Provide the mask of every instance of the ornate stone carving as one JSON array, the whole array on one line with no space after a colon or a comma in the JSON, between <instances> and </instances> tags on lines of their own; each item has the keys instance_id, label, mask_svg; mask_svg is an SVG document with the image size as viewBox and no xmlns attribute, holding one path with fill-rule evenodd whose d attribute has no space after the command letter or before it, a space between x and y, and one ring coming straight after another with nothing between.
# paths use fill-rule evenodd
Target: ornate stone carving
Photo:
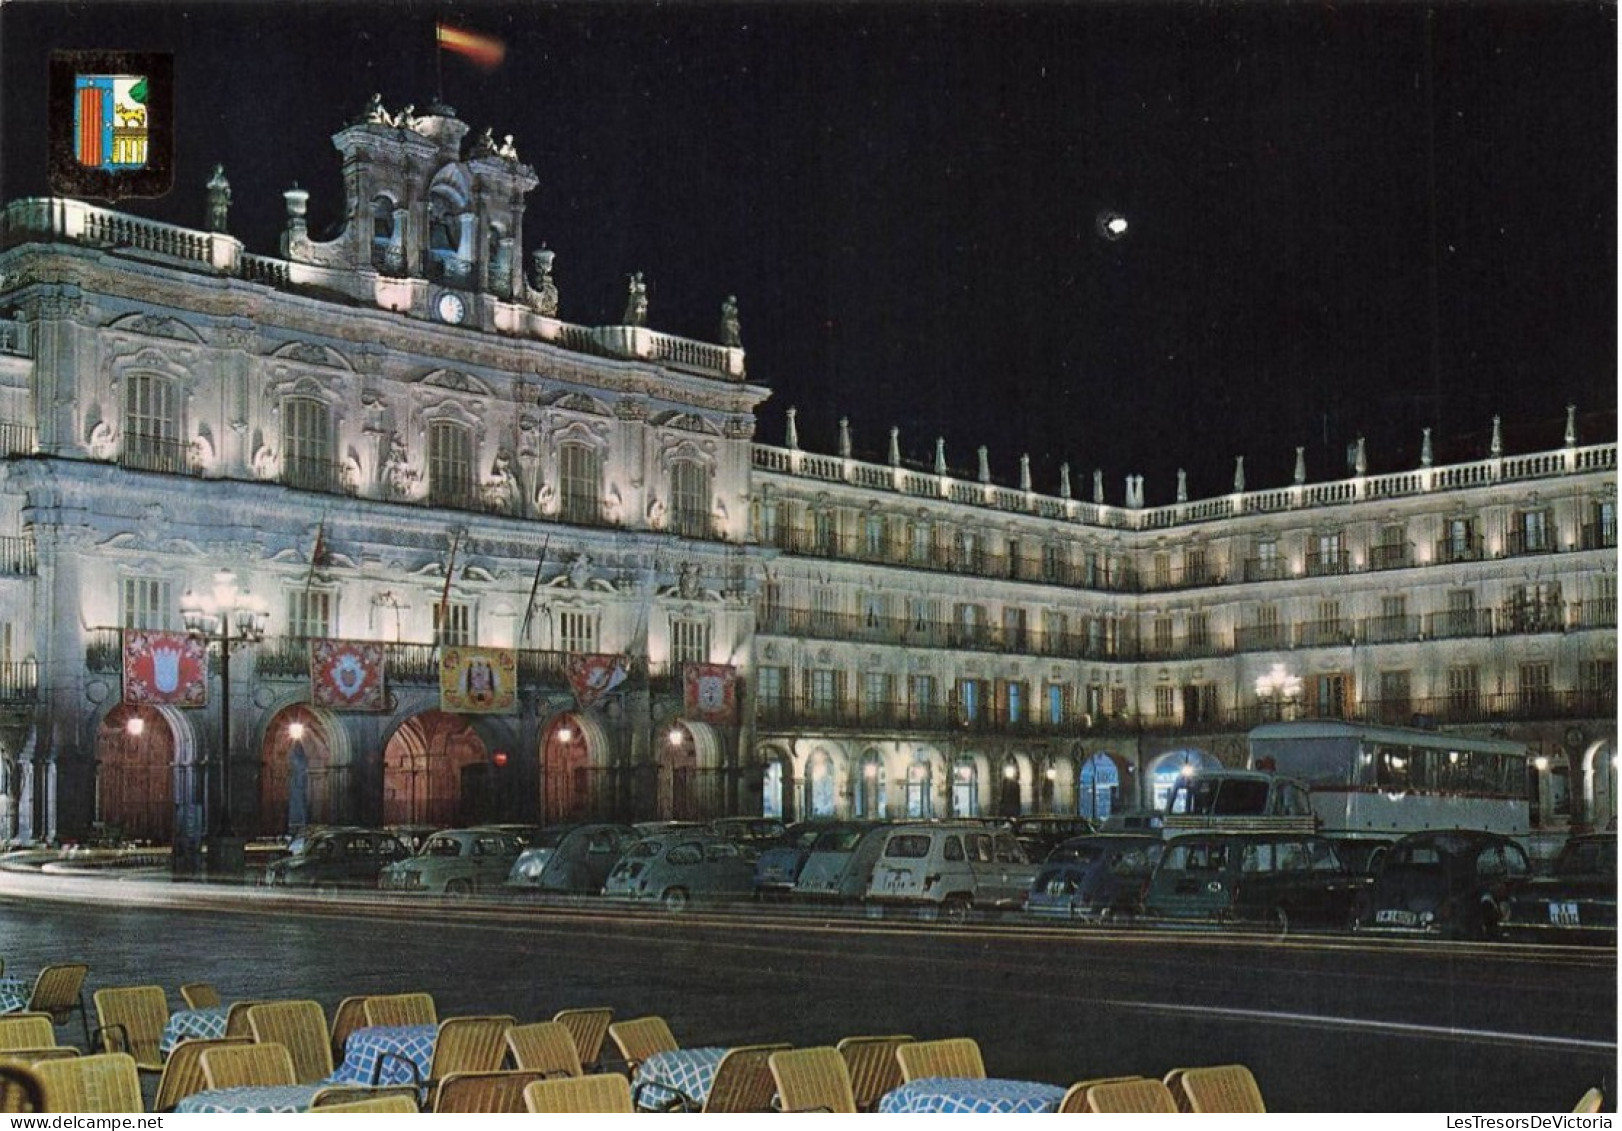
<instances>
[{"instance_id":1,"label":"ornate stone carving","mask_svg":"<svg viewBox=\"0 0 1622 1131\"><path fill-rule=\"evenodd\" d=\"M252 466L255 477L262 481L274 480L277 476L280 461L278 453L268 444L262 442L252 456Z\"/></svg>"},{"instance_id":2,"label":"ornate stone carving","mask_svg":"<svg viewBox=\"0 0 1622 1131\"><path fill-rule=\"evenodd\" d=\"M648 305L646 286L642 272L637 272L629 276L627 302L622 321L624 326L639 327L647 325Z\"/></svg>"},{"instance_id":3,"label":"ornate stone carving","mask_svg":"<svg viewBox=\"0 0 1622 1131\"><path fill-rule=\"evenodd\" d=\"M99 420L92 425L87 438L90 455L96 460L112 460L117 454L117 436L113 427L105 420Z\"/></svg>"}]
</instances>

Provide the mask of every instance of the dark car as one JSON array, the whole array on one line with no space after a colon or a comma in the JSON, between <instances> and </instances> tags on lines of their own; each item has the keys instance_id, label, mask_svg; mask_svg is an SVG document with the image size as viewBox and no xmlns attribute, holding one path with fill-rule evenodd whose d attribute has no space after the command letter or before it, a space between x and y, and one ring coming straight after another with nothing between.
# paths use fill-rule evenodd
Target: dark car
<instances>
[{"instance_id":1,"label":"dark car","mask_svg":"<svg viewBox=\"0 0 1622 1131\"><path fill-rule=\"evenodd\" d=\"M1396 934L1417 934L1479 939L1495 936L1511 889L1531 875L1527 855L1518 843L1500 834L1466 829L1419 832L1401 838L1383 855L1365 906L1358 911L1357 929Z\"/></svg>"},{"instance_id":2,"label":"dark car","mask_svg":"<svg viewBox=\"0 0 1622 1131\"><path fill-rule=\"evenodd\" d=\"M1145 914L1157 919L1263 925L1283 934L1302 925L1343 928L1350 924L1368 878L1352 874L1339 859L1331 842L1315 834L1281 833L1188 834L1168 840L1145 894Z\"/></svg>"},{"instance_id":3,"label":"dark car","mask_svg":"<svg viewBox=\"0 0 1622 1131\"><path fill-rule=\"evenodd\" d=\"M270 886L301 887L322 890L346 886L375 887L380 870L386 865L405 858L409 854L405 845L389 832L360 828L339 827L308 831L294 838L289 847L289 854L269 864L265 872L265 883Z\"/></svg>"},{"instance_id":4,"label":"dark car","mask_svg":"<svg viewBox=\"0 0 1622 1131\"><path fill-rule=\"evenodd\" d=\"M1086 921L1129 920L1141 911L1145 890L1166 843L1159 837L1139 834L1101 835L1074 837L1053 848L1036 876L1027 901L1027 911L1034 916Z\"/></svg>"},{"instance_id":5,"label":"dark car","mask_svg":"<svg viewBox=\"0 0 1622 1131\"><path fill-rule=\"evenodd\" d=\"M1045 860L1051 851L1066 840L1087 835L1096 831L1095 827L1087 818L1078 816L1034 816L1014 818L1010 823L1011 829L1030 860L1040 862Z\"/></svg>"},{"instance_id":6,"label":"dark car","mask_svg":"<svg viewBox=\"0 0 1622 1131\"><path fill-rule=\"evenodd\" d=\"M1617 866L1618 836L1615 832L1579 835L1570 838L1557 857L1549 875L1530 879L1511 890L1499 927L1503 937L1519 941L1582 943L1615 946L1617 942Z\"/></svg>"},{"instance_id":7,"label":"dark car","mask_svg":"<svg viewBox=\"0 0 1622 1131\"><path fill-rule=\"evenodd\" d=\"M608 874L624 850L638 838L630 826L605 823L552 825L535 834L517 858L507 876L506 887L515 890L596 894L600 892Z\"/></svg>"}]
</instances>

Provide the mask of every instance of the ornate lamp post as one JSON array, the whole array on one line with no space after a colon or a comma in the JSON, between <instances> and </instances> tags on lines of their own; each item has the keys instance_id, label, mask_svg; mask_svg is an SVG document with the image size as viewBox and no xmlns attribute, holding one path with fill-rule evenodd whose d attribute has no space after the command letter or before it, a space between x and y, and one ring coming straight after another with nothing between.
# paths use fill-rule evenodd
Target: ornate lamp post
<instances>
[{"instance_id":1,"label":"ornate lamp post","mask_svg":"<svg viewBox=\"0 0 1622 1131\"><path fill-rule=\"evenodd\" d=\"M1269 671L1255 679L1255 690L1259 701L1272 704L1272 718L1283 719L1285 705L1297 702L1302 694L1302 682L1300 678L1288 672L1282 664L1274 664Z\"/></svg>"},{"instance_id":2,"label":"ornate lamp post","mask_svg":"<svg viewBox=\"0 0 1622 1131\"><path fill-rule=\"evenodd\" d=\"M262 602L237 586L236 577L231 571L222 569L215 574L211 594L200 595L188 590L181 599L181 615L188 633L207 642L210 649L218 648L221 664L220 749L221 777L220 804L211 834L215 841L235 838L231 809L231 764L230 751L231 691L230 660L234 645L255 643L263 639L268 614Z\"/></svg>"}]
</instances>

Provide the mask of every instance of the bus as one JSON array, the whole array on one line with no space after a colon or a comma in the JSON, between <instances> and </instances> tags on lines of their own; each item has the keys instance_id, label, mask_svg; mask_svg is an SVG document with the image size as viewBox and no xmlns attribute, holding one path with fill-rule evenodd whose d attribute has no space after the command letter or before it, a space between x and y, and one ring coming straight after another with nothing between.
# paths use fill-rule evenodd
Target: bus
<instances>
[{"instance_id":1,"label":"bus","mask_svg":"<svg viewBox=\"0 0 1622 1131\"><path fill-rule=\"evenodd\" d=\"M1248 767L1304 781L1322 834L1340 841L1366 842L1368 852L1409 833L1432 829L1486 830L1527 841L1531 830L1526 747L1508 740L1466 737L1425 730L1325 720L1267 723L1250 731Z\"/></svg>"}]
</instances>

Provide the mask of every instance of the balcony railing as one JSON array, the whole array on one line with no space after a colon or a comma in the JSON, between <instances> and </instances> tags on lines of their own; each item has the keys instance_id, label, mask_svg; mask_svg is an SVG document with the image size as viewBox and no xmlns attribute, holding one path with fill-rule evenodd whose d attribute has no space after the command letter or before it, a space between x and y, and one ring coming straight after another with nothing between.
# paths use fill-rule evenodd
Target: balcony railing
<instances>
[{"instance_id":1,"label":"balcony railing","mask_svg":"<svg viewBox=\"0 0 1622 1131\"><path fill-rule=\"evenodd\" d=\"M0 662L0 702L11 703L31 703L38 700L38 663L33 660Z\"/></svg>"},{"instance_id":2,"label":"balcony railing","mask_svg":"<svg viewBox=\"0 0 1622 1131\"><path fill-rule=\"evenodd\" d=\"M1356 714L1365 721L1428 725L1451 725L1500 721L1520 721L1546 719L1615 718L1616 692L1614 687L1589 690L1539 690L1491 694L1463 694L1431 698L1363 701Z\"/></svg>"},{"instance_id":3,"label":"balcony railing","mask_svg":"<svg viewBox=\"0 0 1622 1131\"><path fill-rule=\"evenodd\" d=\"M1352 626L1350 622L1337 620L1299 622L1294 627L1295 642L1298 647L1323 647L1350 644L1353 639Z\"/></svg>"},{"instance_id":4,"label":"balcony railing","mask_svg":"<svg viewBox=\"0 0 1622 1131\"><path fill-rule=\"evenodd\" d=\"M1613 548L1617 546L1616 533L1616 524L1613 520L1606 522L1597 522L1586 524L1581 529L1581 548L1585 550L1603 548Z\"/></svg>"},{"instance_id":5,"label":"balcony railing","mask_svg":"<svg viewBox=\"0 0 1622 1131\"><path fill-rule=\"evenodd\" d=\"M201 467L196 461L190 443L182 440L127 434L118 461L121 466L134 470L149 471L175 475L201 475Z\"/></svg>"},{"instance_id":6,"label":"balcony railing","mask_svg":"<svg viewBox=\"0 0 1622 1131\"><path fill-rule=\"evenodd\" d=\"M1235 652L1247 652L1277 650L1288 646L1288 636L1285 625L1271 624L1241 626L1235 630Z\"/></svg>"},{"instance_id":7,"label":"balcony railing","mask_svg":"<svg viewBox=\"0 0 1622 1131\"><path fill-rule=\"evenodd\" d=\"M1365 618L1360 621L1357 636L1363 642L1373 644L1404 642L1418 639L1421 632L1422 621L1418 615L1403 615L1369 618Z\"/></svg>"},{"instance_id":8,"label":"balcony railing","mask_svg":"<svg viewBox=\"0 0 1622 1131\"><path fill-rule=\"evenodd\" d=\"M1572 602L1569 607L1569 626L1574 629L1600 629L1617 627L1617 602L1613 597L1582 602Z\"/></svg>"},{"instance_id":9,"label":"balcony railing","mask_svg":"<svg viewBox=\"0 0 1622 1131\"><path fill-rule=\"evenodd\" d=\"M343 471L338 463L325 459L293 457L284 460L280 478L283 485L296 489L331 494L345 493L354 494L354 490L344 491L343 486Z\"/></svg>"},{"instance_id":10,"label":"balcony railing","mask_svg":"<svg viewBox=\"0 0 1622 1131\"><path fill-rule=\"evenodd\" d=\"M1326 554L1314 551L1306 555L1306 574L1311 577L1334 576L1350 573L1350 561L1349 556L1341 552Z\"/></svg>"},{"instance_id":11,"label":"balcony railing","mask_svg":"<svg viewBox=\"0 0 1622 1131\"><path fill-rule=\"evenodd\" d=\"M1371 547L1369 556L1370 568L1374 570L1384 570L1410 567L1413 563L1413 543L1394 544L1390 543L1382 543Z\"/></svg>"},{"instance_id":12,"label":"balcony railing","mask_svg":"<svg viewBox=\"0 0 1622 1131\"><path fill-rule=\"evenodd\" d=\"M1245 582L1259 582L1283 580L1287 575L1285 563L1279 558L1251 558L1244 562L1243 575Z\"/></svg>"},{"instance_id":13,"label":"balcony railing","mask_svg":"<svg viewBox=\"0 0 1622 1131\"><path fill-rule=\"evenodd\" d=\"M1506 532L1504 543L1506 556L1516 556L1552 553L1556 548L1552 533L1546 530L1529 531L1521 529L1516 529Z\"/></svg>"},{"instance_id":14,"label":"balcony railing","mask_svg":"<svg viewBox=\"0 0 1622 1131\"><path fill-rule=\"evenodd\" d=\"M1424 619L1424 634L1429 639L1450 639L1493 635L1494 626L1493 610L1488 609L1472 609L1446 610L1426 615Z\"/></svg>"},{"instance_id":15,"label":"balcony railing","mask_svg":"<svg viewBox=\"0 0 1622 1131\"><path fill-rule=\"evenodd\" d=\"M1011 626L875 616L777 607L757 611L756 632L766 635L898 645L913 648L934 648L1081 659L1129 659L1134 650L1118 638L1112 640L1105 634L1041 632Z\"/></svg>"},{"instance_id":16,"label":"balcony railing","mask_svg":"<svg viewBox=\"0 0 1622 1131\"><path fill-rule=\"evenodd\" d=\"M1434 546L1434 559L1437 564L1450 564L1479 561L1484 559L1484 543L1482 538L1478 536L1471 538L1445 538L1437 541Z\"/></svg>"},{"instance_id":17,"label":"balcony railing","mask_svg":"<svg viewBox=\"0 0 1622 1131\"><path fill-rule=\"evenodd\" d=\"M1567 608L1562 604L1551 601L1533 604L1520 604L1506 603L1499 608L1494 622L1498 634L1534 634L1563 632L1567 625Z\"/></svg>"},{"instance_id":18,"label":"balcony railing","mask_svg":"<svg viewBox=\"0 0 1622 1131\"><path fill-rule=\"evenodd\" d=\"M0 536L0 575L15 576L34 576L37 572L37 562L34 542L31 536Z\"/></svg>"}]
</instances>

